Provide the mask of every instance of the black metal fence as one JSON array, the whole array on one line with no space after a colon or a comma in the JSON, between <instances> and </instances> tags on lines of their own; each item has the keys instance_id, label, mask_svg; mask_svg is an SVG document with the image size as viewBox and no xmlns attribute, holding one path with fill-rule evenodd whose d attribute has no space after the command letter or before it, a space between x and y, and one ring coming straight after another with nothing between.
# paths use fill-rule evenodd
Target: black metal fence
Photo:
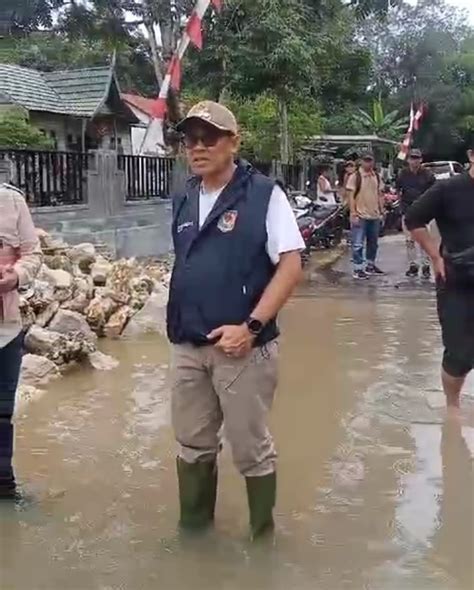
<instances>
[{"instance_id":1,"label":"black metal fence","mask_svg":"<svg viewBox=\"0 0 474 590\"><path fill-rule=\"evenodd\" d=\"M300 188L301 176L303 169L301 163L295 163L291 164L281 164L281 168L285 185L292 188L296 190Z\"/></svg>"},{"instance_id":2,"label":"black metal fence","mask_svg":"<svg viewBox=\"0 0 474 590\"><path fill-rule=\"evenodd\" d=\"M82 204L87 202L87 181L88 155L81 153L50 151L10 150L0 150L0 157L7 157L11 164L10 182L23 191L30 206L37 207Z\"/></svg>"},{"instance_id":3,"label":"black metal fence","mask_svg":"<svg viewBox=\"0 0 474 590\"><path fill-rule=\"evenodd\" d=\"M11 164L10 182L23 191L30 206L37 207L84 204L88 201L87 188L87 175L90 167L89 158L91 154L71 152L20 150L0 149L0 158L7 157ZM133 155L117 155L117 167L125 175L125 197L127 201L140 201L156 198L169 198L171 191L175 159L171 158ZM281 164L282 179L287 187L300 188L302 167L299 162L292 164ZM271 175L273 168L272 162L254 162L254 166L264 174Z\"/></svg>"},{"instance_id":4,"label":"black metal fence","mask_svg":"<svg viewBox=\"0 0 474 590\"><path fill-rule=\"evenodd\" d=\"M252 161L252 164L258 171L267 176L271 176L273 168L273 165L271 161L270 162L256 161Z\"/></svg>"},{"instance_id":5,"label":"black metal fence","mask_svg":"<svg viewBox=\"0 0 474 590\"><path fill-rule=\"evenodd\" d=\"M301 162L297 162L288 164L281 164L277 162L274 163L270 162L254 161L252 163L254 167L262 173L271 177L275 169L278 176L278 171L280 168L282 177L281 179L284 183L286 187L290 187L294 189L300 189L301 181L301 176L303 172L303 166Z\"/></svg>"},{"instance_id":6,"label":"black metal fence","mask_svg":"<svg viewBox=\"0 0 474 590\"><path fill-rule=\"evenodd\" d=\"M125 172L126 186L126 199L129 201L135 201L146 200L152 198L164 198L169 197L171 190L172 178L174 162L173 158L131 155L120 155L118 158L118 167Z\"/></svg>"}]
</instances>

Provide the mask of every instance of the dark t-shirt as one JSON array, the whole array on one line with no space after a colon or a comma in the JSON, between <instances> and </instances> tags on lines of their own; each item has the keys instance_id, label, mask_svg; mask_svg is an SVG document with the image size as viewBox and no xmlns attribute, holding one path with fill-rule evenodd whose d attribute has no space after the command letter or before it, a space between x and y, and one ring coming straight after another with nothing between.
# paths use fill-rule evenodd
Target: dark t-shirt
<instances>
[{"instance_id":1,"label":"dark t-shirt","mask_svg":"<svg viewBox=\"0 0 474 590\"><path fill-rule=\"evenodd\" d=\"M396 181L396 187L399 191L401 196L402 210L404 214L412 203L413 203L435 183L435 177L431 172L425 169L421 168L417 173L413 172L408 168L401 171Z\"/></svg>"},{"instance_id":2,"label":"dark t-shirt","mask_svg":"<svg viewBox=\"0 0 474 590\"><path fill-rule=\"evenodd\" d=\"M408 209L405 219L406 226L410 230L424 227L434 219L437 223L441 236L443 244L447 251L452 254L461 252L474 246L474 178L469 174L465 174L443 181L438 181Z\"/></svg>"}]
</instances>

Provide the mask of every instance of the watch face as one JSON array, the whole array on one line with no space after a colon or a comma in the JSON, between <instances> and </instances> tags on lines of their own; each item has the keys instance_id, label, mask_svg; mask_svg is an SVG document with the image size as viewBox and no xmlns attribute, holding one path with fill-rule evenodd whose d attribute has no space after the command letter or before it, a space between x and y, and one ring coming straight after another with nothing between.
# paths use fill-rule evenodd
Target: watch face
<instances>
[{"instance_id":1,"label":"watch face","mask_svg":"<svg viewBox=\"0 0 474 590\"><path fill-rule=\"evenodd\" d=\"M249 329L252 334L257 335L262 331L263 325L259 320L254 319L250 319L247 324Z\"/></svg>"}]
</instances>

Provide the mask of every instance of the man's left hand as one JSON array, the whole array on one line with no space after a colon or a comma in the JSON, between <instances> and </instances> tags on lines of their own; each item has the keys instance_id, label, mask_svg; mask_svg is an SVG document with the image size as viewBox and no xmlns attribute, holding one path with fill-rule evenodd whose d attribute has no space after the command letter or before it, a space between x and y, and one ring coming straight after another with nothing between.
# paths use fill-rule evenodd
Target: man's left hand
<instances>
[{"instance_id":1,"label":"man's left hand","mask_svg":"<svg viewBox=\"0 0 474 590\"><path fill-rule=\"evenodd\" d=\"M247 325L245 323L241 325L228 325L222 326L214 330L208 335L208 339L211 341L218 339L214 346L222 351L228 356L239 358L246 356L252 349L255 337L249 330Z\"/></svg>"},{"instance_id":2,"label":"man's left hand","mask_svg":"<svg viewBox=\"0 0 474 590\"><path fill-rule=\"evenodd\" d=\"M0 294L4 294L12 291L18 288L19 277L13 267L7 267L2 269L0 276Z\"/></svg>"}]
</instances>

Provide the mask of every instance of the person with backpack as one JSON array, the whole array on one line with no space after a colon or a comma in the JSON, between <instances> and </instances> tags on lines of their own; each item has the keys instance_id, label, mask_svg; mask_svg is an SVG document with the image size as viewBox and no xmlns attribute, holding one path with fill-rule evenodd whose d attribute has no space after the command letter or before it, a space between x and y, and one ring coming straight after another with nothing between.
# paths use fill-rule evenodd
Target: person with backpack
<instances>
[{"instance_id":1,"label":"person with backpack","mask_svg":"<svg viewBox=\"0 0 474 590\"><path fill-rule=\"evenodd\" d=\"M404 218L410 206L427 190L435 183L435 177L430 171L422 166L423 160L422 152L418 149L412 149L409 154L408 159L408 166L400 171L396 181L396 187L400 194L403 220L403 225L406 237L406 246L408 262L408 269L406 273L407 278L417 277L420 269L419 261L421 263L422 275L424 279L429 279L431 275L430 258L423 250L413 239L410 232L405 228Z\"/></svg>"},{"instance_id":2,"label":"person with backpack","mask_svg":"<svg viewBox=\"0 0 474 590\"><path fill-rule=\"evenodd\" d=\"M353 278L357 280L366 280L372 275L384 275L383 271L376 265L380 227L384 210L383 191L384 185L380 176L376 170L374 157L371 152L365 152L361 158L361 164L357 171L349 177L346 187L349 201L350 210L353 268ZM367 250L364 258L364 248Z\"/></svg>"},{"instance_id":3,"label":"person with backpack","mask_svg":"<svg viewBox=\"0 0 474 590\"><path fill-rule=\"evenodd\" d=\"M405 219L406 226L411 232L414 240L418 242L430 257L436 278L438 314L442 330L444 353L442 365L442 382L449 412L457 416L460 404L460 394L467 376L474 367L474 135L470 142L468 153L470 168L469 172L446 180L438 181L408 209ZM426 227L433 219L437 223L441 237L441 247Z\"/></svg>"},{"instance_id":4,"label":"person with backpack","mask_svg":"<svg viewBox=\"0 0 474 590\"><path fill-rule=\"evenodd\" d=\"M28 207L22 194L18 189L7 184L9 168L8 162L0 158L0 500L15 500L18 496L16 482L12 464L14 436L14 428L12 420L21 365L23 341L23 335L19 305L18 289L27 285L33 280L40 268L42 259L40 245Z\"/></svg>"}]
</instances>

